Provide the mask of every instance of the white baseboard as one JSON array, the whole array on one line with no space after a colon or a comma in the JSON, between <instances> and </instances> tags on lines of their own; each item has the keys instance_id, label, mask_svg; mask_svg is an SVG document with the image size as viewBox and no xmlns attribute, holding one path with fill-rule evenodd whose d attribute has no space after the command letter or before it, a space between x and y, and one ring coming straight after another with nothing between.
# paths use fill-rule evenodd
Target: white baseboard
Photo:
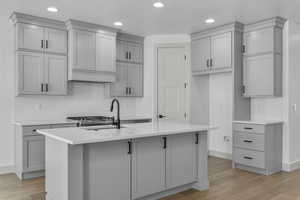
<instances>
[{"instance_id":1,"label":"white baseboard","mask_svg":"<svg viewBox=\"0 0 300 200\"><path fill-rule=\"evenodd\" d=\"M283 163L282 166L282 170L287 172L291 172L295 170L300 169L300 159L299 161L295 161L290 163Z\"/></svg>"},{"instance_id":2,"label":"white baseboard","mask_svg":"<svg viewBox=\"0 0 300 200\"><path fill-rule=\"evenodd\" d=\"M15 166L11 165L13 166L0 166L0 175L3 174L14 173L15 171Z\"/></svg>"},{"instance_id":3,"label":"white baseboard","mask_svg":"<svg viewBox=\"0 0 300 200\"><path fill-rule=\"evenodd\" d=\"M231 160L232 160L232 154L230 153L223 152L211 150L209 150L209 156L211 156L224 159Z\"/></svg>"}]
</instances>

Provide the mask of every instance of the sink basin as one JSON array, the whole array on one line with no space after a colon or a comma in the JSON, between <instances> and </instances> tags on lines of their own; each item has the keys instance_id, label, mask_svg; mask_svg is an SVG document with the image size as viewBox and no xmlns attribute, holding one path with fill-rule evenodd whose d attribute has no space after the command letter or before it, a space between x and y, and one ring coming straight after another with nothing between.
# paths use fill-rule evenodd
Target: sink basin
<instances>
[{"instance_id":1,"label":"sink basin","mask_svg":"<svg viewBox=\"0 0 300 200\"><path fill-rule=\"evenodd\" d=\"M112 125L102 125L104 126L90 127L84 127L83 129L90 131L97 131L102 130L113 129L117 129L117 127ZM126 128L126 127L121 125L121 128Z\"/></svg>"}]
</instances>

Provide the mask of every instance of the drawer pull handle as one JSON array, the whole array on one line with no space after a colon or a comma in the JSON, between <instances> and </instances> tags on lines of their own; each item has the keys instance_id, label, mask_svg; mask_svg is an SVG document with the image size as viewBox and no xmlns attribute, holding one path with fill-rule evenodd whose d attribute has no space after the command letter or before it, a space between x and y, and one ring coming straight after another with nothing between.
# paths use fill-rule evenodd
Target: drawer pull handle
<instances>
[{"instance_id":1,"label":"drawer pull handle","mask_svg":"<svg viewBox=\"0 0 300 200\"><path fill-rule=\"evenodd\" d=\"M244 129L248 130L252 130L254 128L248 127L244 127Z\"/></svg>"},{"instance_id":2,"label":"drawer pull handle","mask_svg":"<svg viewBox=\"0 0 300 200\"><path fill-rule=\"evenodd\" d=\"M254 159L252 157L244 156L244 159L250 160Z\"/></svg>"},{"instance_id":3,"label":"drawer pull handle","mask_svg":"<svg viewBox=\"0 0 300 200\"><path fill-rule=\"evenodd\" d=\"M38 130L34 129L31 131L35 132Z\"/></svg>"},{"instance_id":4,"label":"drawer pull handle","mask_svg":"<svg viewBox=\"0 0 300 200\"><path fill-rule=\"evenodd\" d=\"M254 141L248 140L244 140L245 143L252 143Z\"/></svg>"}]
</instances>

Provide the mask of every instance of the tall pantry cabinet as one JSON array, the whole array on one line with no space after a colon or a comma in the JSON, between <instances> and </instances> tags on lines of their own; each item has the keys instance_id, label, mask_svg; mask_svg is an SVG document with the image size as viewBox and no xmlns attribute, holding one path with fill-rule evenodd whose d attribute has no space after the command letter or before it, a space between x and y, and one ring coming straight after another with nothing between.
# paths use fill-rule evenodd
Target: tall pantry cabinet
<instances>
[{"instance_id":1,"label":"tall pantry cabinet","mask_svg":"<svg viewBox=\"0 0 300 200\"><path fill-rule=\"evenodd\" d=\"M42 95L67 95L67 33L64 22L42 18L14 12L11 18L15 26L15 34L16 40L15 44L16 60L16 91L17 95L39 94Z\"/></svg>"}]
</instances>

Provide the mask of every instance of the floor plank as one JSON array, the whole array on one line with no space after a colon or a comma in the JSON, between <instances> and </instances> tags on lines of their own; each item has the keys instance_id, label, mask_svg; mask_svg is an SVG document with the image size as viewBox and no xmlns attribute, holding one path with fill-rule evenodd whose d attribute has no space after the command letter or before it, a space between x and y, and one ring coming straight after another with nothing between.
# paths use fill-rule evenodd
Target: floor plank
<instances>
[{"instance_id":1,"label":"floor plank","mask_svg":"<svg viewBox=\"0 0 300 200\"><path fill-rule=\"evenodd\" d=\"M289 173L283 172L275 174L271 176L265 176L231 168L231 161L213 157L209 157L208 164L209 162L209 172L210 188L209 190L200 192L193 189L179 193L178 194L161 199L162 200L300 200L300 170ZM44 178L33 179L31 180L21 181L13 174L9 174L5 175L0 175L0 200L43 200L44 192Z\"/></svg>"}]
</instances>

